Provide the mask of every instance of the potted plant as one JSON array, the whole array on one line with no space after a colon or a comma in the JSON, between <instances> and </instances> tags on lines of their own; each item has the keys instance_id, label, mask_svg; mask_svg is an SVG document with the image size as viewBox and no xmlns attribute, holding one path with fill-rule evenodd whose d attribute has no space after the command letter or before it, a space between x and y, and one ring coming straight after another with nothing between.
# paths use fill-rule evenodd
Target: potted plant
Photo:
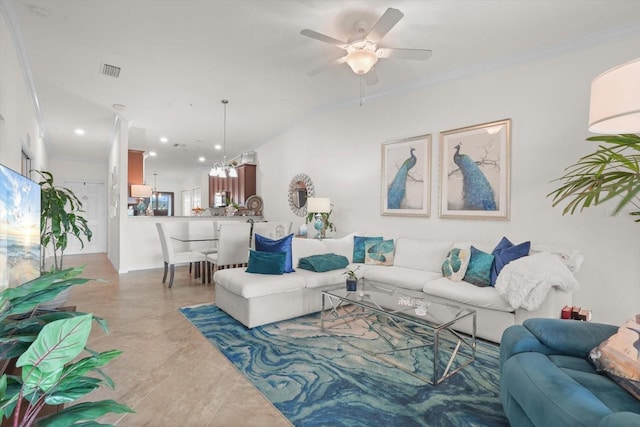
<instances>
[{"instance_id":1,"label":"potted plant","mask_svg":"<svg viewBox=\"0 0 640 427\"><path fill-rule=\"evenodd\" d=\"M0 416L11 420L12 426L31 426L37 422L39 426L103 425L93 421L106 414L133 412L129 407L111 400L107 400L68 405L104 384L113 387L113 382L100 368L122 353L118 350L95 352L85 348L94 319L108 334L107 322L91 314L69 311L43 311L38 309L40 304L53 298L60 292L74 285L86 283L89 279L78 278L83 268L74 268L47 274L14 288L7 288L0 293L0 359L4 364L0 381ZM38 419L40 413L48 405L68 404L67 407L56 413ZM15 371L12 375L8 367L15 362ZM89 356L78 359L84 350ZM88 372L99 375L88 376Z\"/></svg>"},{"instance_id":2,"label":"potted plant","mask_svg":"<svg viewBox=\"0 0 640 427\"><path fill-rule=\"evenodd\" d=\"M62 271L64 251L67 247L70 236L76 237L84 248L83 235L89 242L92 237L92 233L88 226L87 220L80 214L84 212L82 208L82 203L70 189L53 185L53 175L49 172L36 170L42 179L38 183L41 187L41 221L40 226L42 253L41 271L46 271L46 249L49 244L53 247L54 264L51 268L55 271Z\"/></svg>"},{"instance_id":3,"label":"potted plant","mask_svg":"<svg viewBox=\"0 0 640 427\"><path fill-rule=\"evenodd\" d=\"M553 206L568 200L568 205L563 209L563 214L573 214L577 209L582 210L587 207L598 205L614 198L620 199L613 211L614 215L619 213L630 204L633 208L629 215L640 216L640 136L633 134L624 134L620 135L601 135L587 138L588 141L603 141L595 152L581 158L574 164L565 169L565 175L555 180L563 182L562 186L546 196L553 198Z\"/></svg>"},{"instance_id":4,"label":"potted plant","mask_svg":"<svg viewBox=\"0 0 640 427\"><path fill-rule=\"evenodd\" d=\"M330 221L330 217L332 213L332 209L330 212L320 213L308 213L306 219L306 223L311 223L309 222L315 221L316 215L320 215L324 226L321 232L320 238L325 238L325 234L327 230L334 232L336 231L335 225Z\"/></svg>"},{"instance_id":5,"label":"potted plant","mask_svg":"<svg viewBox=\"0 0 640 427\"><path fill-rule=\"evenodd\" d=\"M355 270L348 270L343 273L343 274L347 276L346 283L346 290L350 292L355 292L357 289L357 283L359 279L357 276L356 272L358 271L359 267L358 265Z\"/></svg>"}]
</instances>

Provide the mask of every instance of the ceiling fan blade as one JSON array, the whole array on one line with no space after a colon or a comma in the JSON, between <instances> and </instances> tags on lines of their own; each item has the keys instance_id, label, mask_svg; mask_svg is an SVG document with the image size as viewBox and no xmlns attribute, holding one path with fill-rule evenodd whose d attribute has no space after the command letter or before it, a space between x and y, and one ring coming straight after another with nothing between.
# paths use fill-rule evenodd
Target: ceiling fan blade
<instances>
[{"instance_id":1,"label":"ceiling fan blade","mask_svg":"<svg viewBox=\"0 0 640 427\"><path fill-rule=\"evenodd\" d=\"M421 60L428 60L432 55L432 51L427 49L413 49L391 48L379 48L376 52L380 58L400 59Z\"/></svg>"},{"instance_id":2,"label":"ceiling fan blade","mask_svg":"<svg viewBox=\"0 0 640 427\"><path fill-rule=\"evenodd\" d=\"M346 55L344 56L336 59L330 62L323 64L320 65L308 71L307 72L308 75L313 76L317 75L325 71L332 66L335 65L344 63L346 60Z\"/></svg>"},{"instance_id":3,"label":"ceiling fan blade","mask_svg":"<svg viewBox=\"0 0 640 427\"><path fill-rule=\"evenodd\" d=\"M365 83L370 86L373 85L377 84L379 82L377 74L374 67L371 70L362 76L364 80Z\"/></svg>"},{"instance_id":4,"label":"ceiling fan blade","mask_svg":"<svg viewBox=\"0 0 640 427\"><path fill-rule=\"evenodd\" d=\"M317 32L309 29L303 29L299 34L324 42L336 46L343 49L346 49L347 43L326 35Z\"/></svg>"},{"instance_id":5,"label":"ceiling fan blade","mask_svg":"<svg viewBox=\"0 0 640 427\"><path fill-rule=\"evenodd\" d=\"M400 20L404 15L399 9L388 8L385 12L371 29L365 37L367 39L373 43L378 43Z\"/></svg>"}]
</instances>

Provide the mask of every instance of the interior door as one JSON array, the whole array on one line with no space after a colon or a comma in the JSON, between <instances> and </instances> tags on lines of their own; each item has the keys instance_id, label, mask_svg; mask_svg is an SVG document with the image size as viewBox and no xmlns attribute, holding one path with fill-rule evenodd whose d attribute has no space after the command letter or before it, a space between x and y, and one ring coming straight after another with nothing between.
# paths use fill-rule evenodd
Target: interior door
<instances>
[{"instance_id":1,"label":"interior door","mask_svg":"<svg viewBox=\"0 0 640 427\"><path fill-rule=\"evenodd\" d=\"M73 191L83 204L82 208L85 212L82 214L88 222L88 225L93 234L90 243L83 237L84 245L84 249L79 241L74 237L69 238L68 245L65 254L91 253L106 252L107 248L106 227L107 229L106 216L106 202L107 198L106 189L104 183L89 182L65 180L63 186L68 188Z\"/></svg>"}]
</instances>

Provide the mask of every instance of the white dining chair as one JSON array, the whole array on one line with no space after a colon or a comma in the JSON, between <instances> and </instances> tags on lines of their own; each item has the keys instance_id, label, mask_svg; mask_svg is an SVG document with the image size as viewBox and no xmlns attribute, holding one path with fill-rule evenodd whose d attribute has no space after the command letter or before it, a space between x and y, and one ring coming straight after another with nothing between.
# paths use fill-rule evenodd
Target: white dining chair
<instances>
[{"instance_id":1,"label":"white dining chair","mask_svg":"<svg viewBox=\"0 0 640 427\"><path fill-rule=\"evenodd\" d=\"M218 252L206 255L207 262L207 273L209 277L209 281L211 281L211 272L213 265L217 269L240 266L245 266L248 264L251 224L247 223L229 222L224 222L219 225L218 238Z\"/></svg>"},{"instance_id":2,"label":"white dining chair","mask_svg":"<svg viewBox=\"0 0 640 427\"><path fill-rule=\"evenodd\" d=\"M166 231L166 227L164 223L156 223L156 225L161 243L164 265L164 271L162 283L165 284L168 270L170 270L169 288L172 288L176 265L184 265L194 263L197 265L197 271L201 271L202 283L205 283L205 272L198 267L207 260L206 255L199 252L175 252L173 246L172 242Z\"/></svg>"},{"instance_id":3,"label":"white dining chair","mask_svg":"<svg viewBox=\"0 0 640 427\"><path fill-rule=\"evenodd\" d=\"M275 222L277 221L269 222L257 222L253 224L253 228L251 242L251 247L255 249L255 235L259 234L264 237L274 240L280 239L289 235L292 226L292 222Z\"/></svg>"}]
</instances>

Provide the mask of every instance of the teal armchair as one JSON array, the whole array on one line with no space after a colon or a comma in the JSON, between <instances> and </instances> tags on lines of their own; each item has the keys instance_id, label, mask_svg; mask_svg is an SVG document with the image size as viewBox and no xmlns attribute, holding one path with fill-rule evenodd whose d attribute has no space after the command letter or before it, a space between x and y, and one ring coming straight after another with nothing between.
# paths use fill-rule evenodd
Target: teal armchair
<instances>
[{"instance_id":1,"label":"teal armchair","mask_svg":"<svg viewBox=\"0 0 640 427\"><path fill-rule=\"evenodd\" d=\"M640 402L633 396L605 375L599 374L588 359L589 351L617 332L617 327L603 324L568 320L535 318L526 320L522 324L509 327L502 336L500 354L500 392L504 411L513 427L530 426L595 426L602 427L625 426L640 426Z\"/></svg>"}]
</instances>

